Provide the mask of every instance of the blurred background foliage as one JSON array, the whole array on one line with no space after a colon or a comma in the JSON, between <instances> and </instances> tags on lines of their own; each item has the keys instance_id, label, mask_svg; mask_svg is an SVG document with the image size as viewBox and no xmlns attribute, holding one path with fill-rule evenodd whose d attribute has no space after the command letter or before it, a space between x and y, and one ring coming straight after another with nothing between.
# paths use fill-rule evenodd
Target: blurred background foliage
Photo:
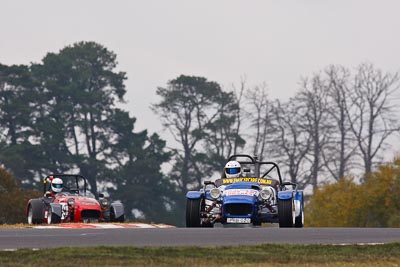
<instances>
[{"instance_id":1,"label":"blurred background foliage","mask_svg":"<svg viewBox=\"0 0 400 267\"><path fill-rule=\"evenodd\" d=\"M26 206L27 202L30 198L34 198L38 197L42 195L39 191L33 190L24 189L20 187L13 176L3 168L0 168L0 224L11 224L25 222L26 220Z\"/></svg>"},{"instance_id":2,"label":"blurred background foliage","mask_svg":"<svg viewBox=\"0 0 400 267\"><path fill-rule=\"evenodd\" d=\"M352 178L348 177L336 183L322 186L312 195L306 208L307 222L307 226L314 227L400 227L400 158L396 158L392 163L384 164L368 176L365 183L359 184L354 183Z\"/></svg>"}]
</instances>

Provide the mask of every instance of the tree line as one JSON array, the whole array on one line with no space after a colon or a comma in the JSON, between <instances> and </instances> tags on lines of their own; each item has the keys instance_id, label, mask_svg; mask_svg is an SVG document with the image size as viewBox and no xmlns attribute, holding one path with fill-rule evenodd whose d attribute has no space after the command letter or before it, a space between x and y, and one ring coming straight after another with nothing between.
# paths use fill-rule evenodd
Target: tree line
<instances>
[{"instance_id":1,"label":"tree line","mask_svg":"<svg viewBox=\"0 0 400 267\"><path fill-rule=\"evenodd\" d=\"M0 144L0 163L12 173L19 185L27 189L40 189L40 179L51 173L78 173L87 177L92 191L96 194L107 190L113 199L118 199L124 202L128 216L132 219L133 215L131 211L135 209L145 214L147 220L157 222L174 222L174 216L170 211L174 205L175 189L173 185L161 171L161 165L170 159L170 152L165 151L165 141L156 134L150 134L146 131L134 131L135 119L128 112L117 107L117 102L124 102L126 73L116 71L116 55L103 46L93 42L81 42L64 48L57 53L48 53L40 63L33 63L29 66L21 65L0 65L0 127L1 131Z\"/></svg>"},{"instance_id":2,"label":"tree line","mask_svg":"<svg viewBox=\"0 0 400 267\"><path fill-rule=\"evenodd\" d=\"M50 173L73 172L86 176L94 193L107 191L112 198L121 200L125 205L130 219L172 223L179 226L183 221L185 191L200 187L201 182L221 172L228 156L237 153L255 154L261 159L277 161L283 170L285 179L316 190L319 185L327 181L339 181L351 173L361 173L362 181L366 181L369 174L382 158L388 138L399 130L397 114L393 106L393 98L399 85L398 75L383 71L368 63L361 64L352 71L342 66L331 66L307 78L302 79L300 88L293 97L285 101L270 99L267 85L248 86L246 79L230 88L222 88L219 84L204 77L181 75L156 89L159 101L150 105L178 145L172 149L167 149L165 140L156 133L150 134L147 130L135 131L136 118L116 105L125 101L125 87L126 73L117 71L116 54L99 44L92 42L80 42L64 48L57 53L48 53L41 62L28 65L0 66L0 164L11 172L20 186L27 189L37 188L40 178ZM164 174L161 166L169 162L173 168Z\"/></svg>"},{"instance_id":3,"label":"tree line","mask_svg":"<svg viewBox=\"0 0 400 267\"><path fill-rule=\"evenodd\" d=\"M152 107L160 116L164 126L169 129L181 147L176 149L174 155L176 163L173 170L174 178L183 190L199 186L202 179L221 169L224 162L229 155L237 152L252 153L262 159L278 161L283 168L286 179L300 184L303 188L309 186L314 190L323 182L340 180L347 175L359 173L362 181L382 161L389 137L400 130L394 100L400 84L398 74L385 73L371 64L365 63L356 67L353 72L342 66L331 66L310 77L302 79L300 88L295 95L286 101L269 99L267 84L248 87L244 78L239 86L227 92L222 90L218 84L210 82L200 77L181 76L169 82L167 88L159 87L157 93L162 100Z\"/></svg>"}]
</instances>

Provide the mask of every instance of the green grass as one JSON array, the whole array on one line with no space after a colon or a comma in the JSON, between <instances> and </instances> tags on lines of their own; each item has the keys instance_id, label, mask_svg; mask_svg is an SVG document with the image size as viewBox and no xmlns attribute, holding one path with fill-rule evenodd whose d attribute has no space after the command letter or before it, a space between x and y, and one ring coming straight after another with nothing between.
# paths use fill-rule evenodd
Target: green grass
<instances>
[{"instance_id":1,"label":"green grass","mask_svg":"<svg viewBox=\"0 0 400 267\"><path fill-rule=\"evenodd\" d=\"M146 248L130 247L94 247L45 249L37 251L28 250L6 251L0 251L0 266L104 266L144 266L148 267L157 266L205 266L209 267L216 266L300 266L400 266L400 243L392 243L383 245L367 246L348 245L344 246L320 245L286 245L266 244L254 246L208 247L151 247Z\"/></svg>"}]
</instances>

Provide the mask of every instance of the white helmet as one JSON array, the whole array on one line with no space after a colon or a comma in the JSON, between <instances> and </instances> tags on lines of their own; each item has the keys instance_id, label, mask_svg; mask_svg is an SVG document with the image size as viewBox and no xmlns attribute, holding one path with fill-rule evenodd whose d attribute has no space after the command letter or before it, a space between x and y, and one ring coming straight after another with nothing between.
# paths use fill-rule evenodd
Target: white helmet
<instances>
[{"instance_id":1,"label":"white helmet","mask_svg":"<svg viewBox=\"0 0 400 267\"><path fill-rule=\"evenodd\" d=\"M225 171L224 169L227 178L235 178L240 177L240 176L242 173L242 171L240 163L236 161L229 161L225 166Z\"/></svg>"},{"instance_id":2,"label":"white helmet","mask_svg":"<svg viewBox=\"0 0 400 267\"><path fill-rule=\"evenodd\" d=\"M62 191L63 183L62 179L58 178L54 178L51 183L51 190L56 193L58 193Z\"/></svg>"}]
</instances>

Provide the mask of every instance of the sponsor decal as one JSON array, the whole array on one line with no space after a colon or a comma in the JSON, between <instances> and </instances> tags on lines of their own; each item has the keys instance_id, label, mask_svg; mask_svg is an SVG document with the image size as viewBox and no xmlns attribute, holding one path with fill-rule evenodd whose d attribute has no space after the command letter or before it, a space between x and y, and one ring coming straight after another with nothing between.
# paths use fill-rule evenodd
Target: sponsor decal
<instances>
[{"instance_id":1,"label":"sponsor decal","mask_svg":"<svg viewBox=\"0 0 400 267\"><path fill-rule=\"evenodd\" d=\"M238 182L251 182L258 183L261 185L271 185L273 182L273 180L264 178L245 177L240 177L238 178L223 178L223 184L230 184Z\"/></svg>"},{"instance_id":2,"label":"sponsor decal","mask_svg":"<svg viewBox=\"0 0 400 267\"><path fill-rule=\"evenodd\" d=\"M257 190L251 189L231 189L224 191L224 195L227 196L238 196L236 195L245 196L251 196L258 195L259 192Z\"/></svg>"}]
</instances>

